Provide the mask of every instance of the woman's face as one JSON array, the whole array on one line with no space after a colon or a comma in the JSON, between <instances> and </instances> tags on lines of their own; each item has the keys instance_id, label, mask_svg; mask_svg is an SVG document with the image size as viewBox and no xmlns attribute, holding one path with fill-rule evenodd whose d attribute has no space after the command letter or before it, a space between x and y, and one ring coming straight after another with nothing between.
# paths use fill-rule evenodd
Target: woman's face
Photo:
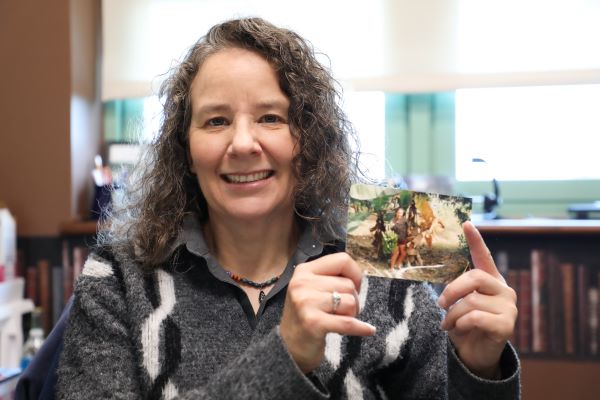
<instances>
[{"instance_id":1,"label":"woman's face","mask_svg":"<svg viewBox=\"0 0 600 400\"><path fill-rule=\"evenodd\" d=\"M279 217L289 218L293 213L295 178L291 161L296 153L296 141L291 134L288 119L289 100L280 88L277 75L272 66L258 54L247 50L232 48L219 51L205 60L192 83L191 91L192 116L189 131L189 149L192 163L191 168L197 179L208 205L210 219L217 220L225 218L249 221L266 218L277 221Z\"/></svg>"}]
</instances>

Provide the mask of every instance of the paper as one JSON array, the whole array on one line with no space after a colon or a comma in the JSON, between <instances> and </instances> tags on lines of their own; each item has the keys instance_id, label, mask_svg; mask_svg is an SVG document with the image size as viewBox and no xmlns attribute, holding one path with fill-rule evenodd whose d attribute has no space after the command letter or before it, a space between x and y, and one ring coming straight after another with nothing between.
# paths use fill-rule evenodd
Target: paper
<instances>
[{"instance_id":1,"label":"paper","mask_svg":"<svg viewBox=\"0 0 600 400\"><path fill-rule=\"evenodd\" d=\"M356 184L351 187L347 231L347 251L369 275L447 284L471 267L469 251L461 225L470 218L472 203L471 199L454 196L410 191L371 185Z\"/></svg>"}]
</instances>

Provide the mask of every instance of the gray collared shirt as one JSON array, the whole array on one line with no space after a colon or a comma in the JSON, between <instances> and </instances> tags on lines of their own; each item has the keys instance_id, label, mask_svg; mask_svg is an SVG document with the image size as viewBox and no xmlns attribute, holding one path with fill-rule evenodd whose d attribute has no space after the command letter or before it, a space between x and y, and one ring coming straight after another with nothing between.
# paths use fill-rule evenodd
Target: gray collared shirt
<instances>
[{"instance_id":1,"label":"gray collared shirt","mask_svg":"<svg viewBox=\"0 0 600 400\"><path fill-rule=\"evenodd\" d=\"M258 320L262 316L265 307L269 300L275 296L287 286L292 277L294 270L297 265L307 261L309 258L317 256L323 252L323 244L315 238L310 229L303 229L295 251L289 260L284 270L279 279L268 293L261 303L259 308L255 314L253 309L247 296L238 296L238 298L251 326L255 327ZM173 249L185 244L187 250L191 253L206 260L208 269L213 276L220 281L233 285L242 290L238 283L229 276L226 271L210 251L207 243L205 239L199 222L190 216L185 218L182 229L177 239L174 244Z\"/></svg>"}]
</instances>

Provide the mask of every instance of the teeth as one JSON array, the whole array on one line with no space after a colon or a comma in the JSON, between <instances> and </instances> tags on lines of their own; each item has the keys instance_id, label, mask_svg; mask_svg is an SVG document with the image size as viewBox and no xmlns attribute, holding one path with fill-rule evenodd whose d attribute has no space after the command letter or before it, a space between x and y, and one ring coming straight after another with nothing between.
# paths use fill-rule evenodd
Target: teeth
<instances>
[{"instance_id":1,"label":"teeth","mask_svg":"<svg viewBox=\"0 0 600 400\"><path fill-rule=\"evenodd\" d=\"M235 183L245 183L252 182L260 180L265 179L269 176L269 172L265 171L263 172L259 172L254 174L240 175L226 175L227 178L230 182Z\"/></svg>"}]
</instances>

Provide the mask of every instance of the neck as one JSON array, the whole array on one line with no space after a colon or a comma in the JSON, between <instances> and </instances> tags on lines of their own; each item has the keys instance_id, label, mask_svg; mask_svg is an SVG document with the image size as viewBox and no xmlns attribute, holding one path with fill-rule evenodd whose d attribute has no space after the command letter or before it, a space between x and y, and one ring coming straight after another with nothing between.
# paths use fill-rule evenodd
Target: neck
<instances>
[{"instance_id":1,"label":"neck","mask_svg":"<svg viewBox=\"0 0 600 400\"><path fill-rule=\"evenodd\" d=\"M293 214L289 218L283 221L279 218L277 222L269 221L253 222L239 221L216 221L210 218L204 229L205 236L211 250L221 265L227 270L233 273L255 281L263 281L281 274L296 247L298 236L298 229Z\"/></svg>"}]
</instances>

